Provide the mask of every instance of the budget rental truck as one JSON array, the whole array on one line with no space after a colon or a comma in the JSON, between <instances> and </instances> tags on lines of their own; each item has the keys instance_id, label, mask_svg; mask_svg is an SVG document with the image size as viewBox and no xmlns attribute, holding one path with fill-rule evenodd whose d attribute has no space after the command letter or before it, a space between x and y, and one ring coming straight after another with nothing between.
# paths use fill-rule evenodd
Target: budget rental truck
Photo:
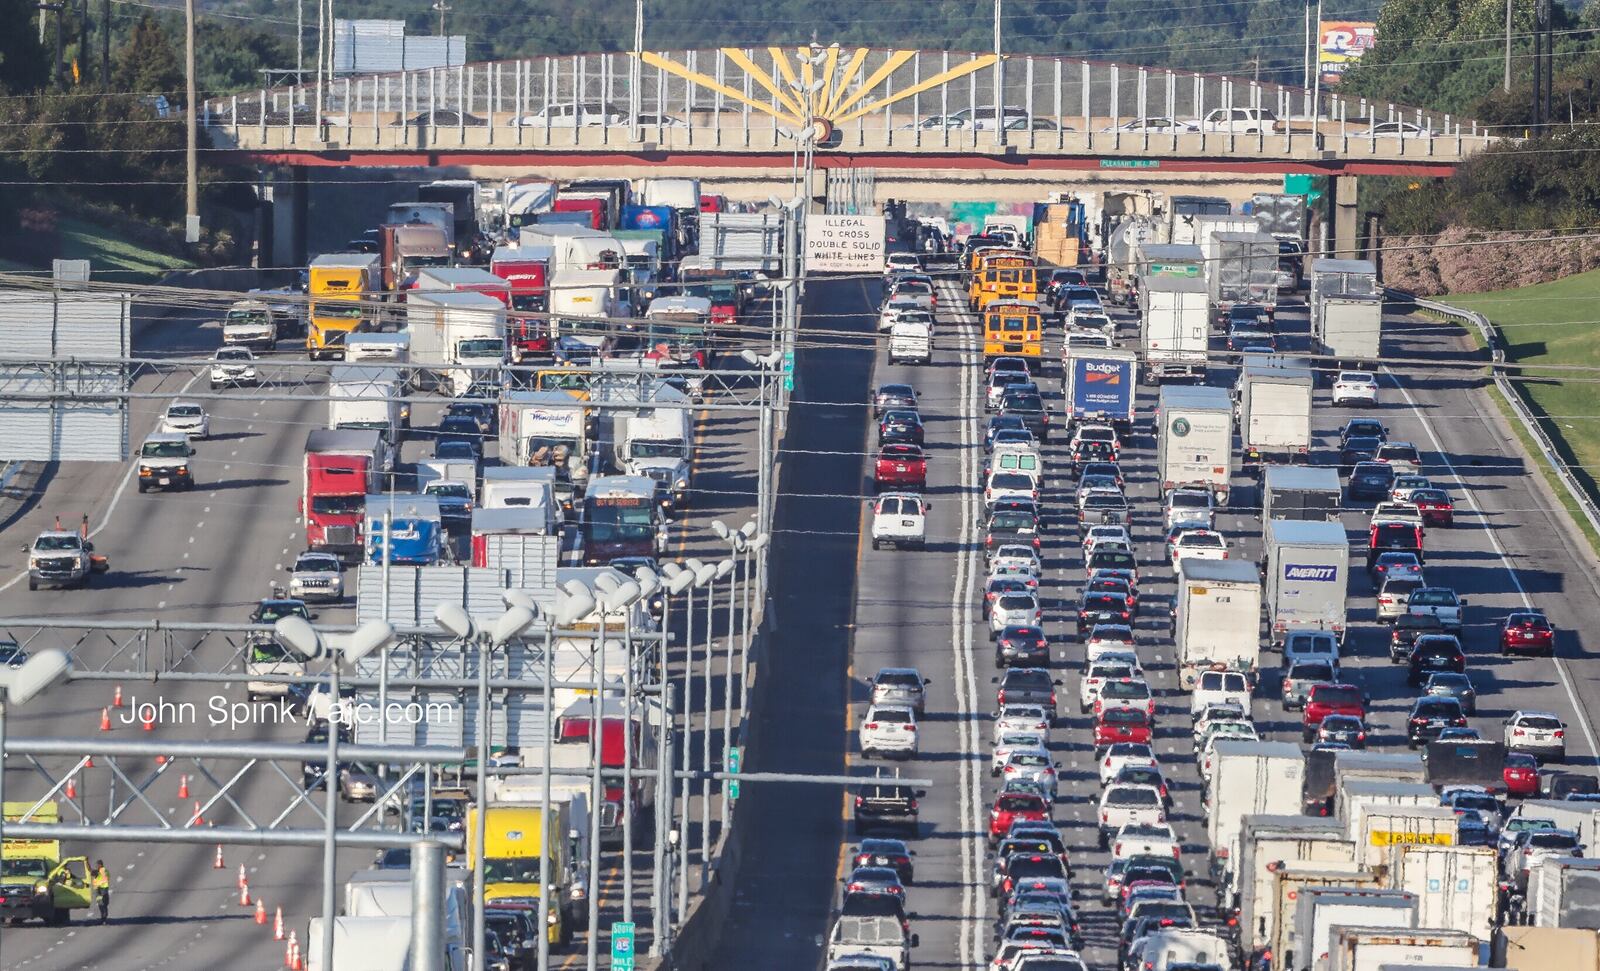
<instances>
[{"instance_id":1,"label":"budget rental truck","mask_svg":"<svg viewBox=\"0 0 1600 971\"><path fill-rule=\"evenodd\" d=\"M1134 417L1137 386L1137 355L1132 349L1067 347L1063 350L1064 395L1069 423L1088 421L1111 423L1126 433Z\"/></svg>"}]
</instances>

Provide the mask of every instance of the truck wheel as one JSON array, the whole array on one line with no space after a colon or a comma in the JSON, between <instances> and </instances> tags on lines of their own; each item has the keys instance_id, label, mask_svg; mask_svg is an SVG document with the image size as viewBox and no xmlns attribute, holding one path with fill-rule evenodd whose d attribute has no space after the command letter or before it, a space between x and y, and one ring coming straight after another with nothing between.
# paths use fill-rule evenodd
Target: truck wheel
<instances>
[{"instance_id":1,"label":"truck wheel","mask_svg":"<svg viewBox=\"0 0 1600 971\"><path fill-rule=\"evenodd\" d=\"M76 585L81 589L87 589L90 585L92 572L86 571Z\"/></svg>"},{"instance_id":2,"label":"truck wheel","mask_svg":"<svg viewBox=\"0 0 1600 971\"><path fill-rule=\"evenodd\" d=\"M880 540L875 537L871 541L872 550L876 551L881 548Z\"/></svg>"},{"instance_id":3,"label":"truck wheel","mask_svg":"<svg viewBox=\"0 0 1600 971\"><path fill-rule=\"evenodd\" d=\"M37 591L38 587L38 583L36 579L30 576L28 583L28 589L31 591Z\"/></svg>"}]
</instances>

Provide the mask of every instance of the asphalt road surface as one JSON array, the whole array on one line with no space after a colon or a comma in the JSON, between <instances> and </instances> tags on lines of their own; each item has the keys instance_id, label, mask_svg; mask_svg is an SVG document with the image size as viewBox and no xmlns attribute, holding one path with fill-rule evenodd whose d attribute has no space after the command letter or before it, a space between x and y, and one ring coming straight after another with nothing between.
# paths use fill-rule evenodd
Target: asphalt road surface
<instances>
[{"instance_id":1,"label":"asphalt road surface","mask_svg":"<svg viewBox=\"0 0 1600 971\"><path fill-rule=\"evenodd\" d=\"M913 666L933 681L917 759L889 766L935 782L924 799L908 906L921 944L912 957L918 967L978 968L992 956L995 908L986 891L985 828L996 785L988 776L994 657L977 598L983 582L977 475L985 415L976 396L982 346L962 292L944 288L934 364L892 366L863 342L807 352L800 395L807 432L787 448L820 452L801 470L786 470L780 522L814 536L803 556L775 562L774 586L784 621L776 663L789 692L758 716L773 726L762 769L870 773L886 763L859 757L854 730L866 701L865 679L884 666ZM1400 368L1383 372L1380 415L1394 439L1418 445L1426 473L1456 499L1456 525L1427 532L1429 583L1452 586L1470 601L1462 640L1480 700L1472 725L1497 740L1504 717L1518 708L1553 710L1568 724L1568 767L1591 772L1597 745L1584 712L1600 705L1600 663L1586 655L1579 635L1600 621L1594 560L1523 454L1475 375L1461 370ZM816 969L850 851L847 803L809 787L790 786L761 792L736 897L716 967L760 953L765 967ZM1090 720L1076 709L1083 654L1068 620L1083 578L1063 435L1046 448L1045 628L1053 640L1063 720L1051 737L1063 770L1055 818L1068 840L1089 966L1113 965L1118 921L1100 896L1107 856L1097 848L1094 814L1100 788L1089 739ZM1200 786L1189 729L1188 696L1178 685L1165 612L1175 589L1162 545L1150 417L1156 389L1143 386L1139 422L1123 453L1141 573L1140 654L1158 701L1156 748L1176 799L1170 816L1183 841L1190 900L1205 917L1213 904ZM930 524L926 551L873 550L860 542L874 431L868 403L871 388L891 381L916 386L928 437ZM1371 749L1405 752L1403 720L1412 696L1401 667L1391 665L1360 556L1368 513L1350 506L1343 517L1351 538L1350 633L1344 670L1373 695ZM1412 317L1386 317L1385 357L1450 362L1470 359L1470 346L1460 329ZM871 333L879 291L875 281L814 284L807 310L825 315L814 326ZM1560 631L1557 658L1500 658L1497 625L1507 612L1531 605L1545 610ZM1260 559L1259 490L1241 475L1229 509L1217 519L1235 558ZM1278 654L1265 651L1253 716L1265 739L1299 742L1298 713L1285 713L1277 699ZM1338 430L1349 417L1374 413L1334 408L1319 388L1313 464L1335 463ZM1305 307L1293 303L1279 313L1286 352L1307 347ZM1059 367L1043 383L1060 425ZM1229 386L1237 369L1217 362L1206 383ZM1121 344L1138 340L1131 315L1119 314ZM1058 353L1059 331L1050 330L1047 357Z\"/></svg>"}]
</instances>

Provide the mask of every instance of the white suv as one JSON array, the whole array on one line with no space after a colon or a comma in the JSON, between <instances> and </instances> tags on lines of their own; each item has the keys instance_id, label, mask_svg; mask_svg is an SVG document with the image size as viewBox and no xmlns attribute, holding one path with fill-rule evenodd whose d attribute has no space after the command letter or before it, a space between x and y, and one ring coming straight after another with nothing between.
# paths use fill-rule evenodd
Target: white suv
<instances>
[{"instance_id":1,"label":"white suv","mask_svg":"<svg viewBox=\"0 0 1600 971\"><path fill-rule=\"evenodd\" d=\"M1238 134L1270 133L1277 129L1278 122L1272 110L1256 108L1237 108L1217 108L1209 112L1201 119L1192 123L1196 130L1204 132L1230 132Z\"/></svg>"},{"instance_id":2,"label":"white suv","mask_svg":"<svg viewBox=\"0 0 1600 971\"><path fill-rule=\"evenodd\" d=\"M917 725L914 711L911 707L874 705L870 707L864 717L859 733L860 750L864 757L885 756L915 757L918 750Z\"/></svg>"}]
</instances>

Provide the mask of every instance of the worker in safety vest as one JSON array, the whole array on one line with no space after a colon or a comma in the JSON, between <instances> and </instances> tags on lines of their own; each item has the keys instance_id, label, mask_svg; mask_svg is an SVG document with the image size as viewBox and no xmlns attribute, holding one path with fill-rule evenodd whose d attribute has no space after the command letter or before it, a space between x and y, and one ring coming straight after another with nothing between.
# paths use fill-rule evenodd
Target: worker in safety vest
<instances>
[{"instance_id":1,"label":"worker in safety vest","mask_svg":"<svg viewBox=\"0 0 1600 971\"><path fill-rule=\"evenodd\" d=\"M96 860L91 877L91 885L94 897L99 910L101 923L106 923L108 916L111 889L109 873L103 861Z\"/></svg>"}]
</instances>

